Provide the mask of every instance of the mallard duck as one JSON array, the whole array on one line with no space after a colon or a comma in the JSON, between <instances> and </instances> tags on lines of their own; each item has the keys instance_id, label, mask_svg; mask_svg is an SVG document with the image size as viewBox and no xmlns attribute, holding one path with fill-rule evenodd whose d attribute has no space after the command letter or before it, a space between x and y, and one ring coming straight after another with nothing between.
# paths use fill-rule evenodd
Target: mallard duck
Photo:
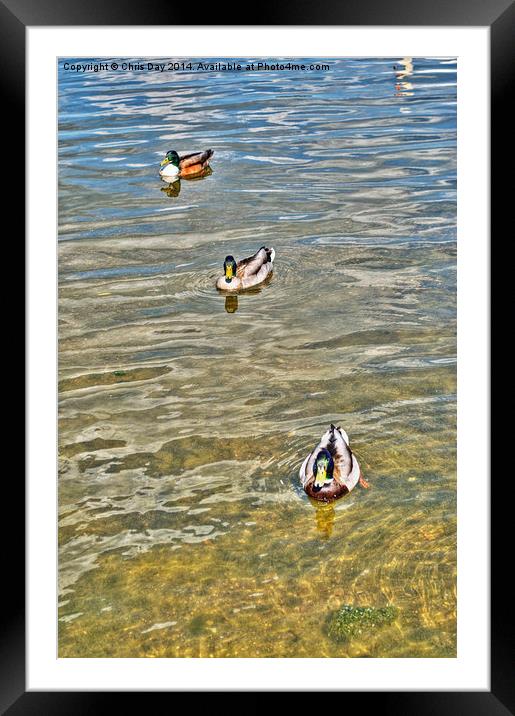
<instances>
[{"instance_id":1,"label":"mallard duck","mask_svg":"<svg viewBox=\"0 0 515 716\"><path fill-rule=\"evenodd\" d=\"M205 150L207 151L188 154L180 157L177 152L172 150L168 151L165 157L161 162L159 172L162 180L168 183L172 183L181 177L193 176L199 174L207 168L209 164L209 160L214 153L212 149Z\"/></svg>"},{"instance_id":2,"label":"mallard duck","mask_svg":"<svg viewBox=\"0 0 515 716\"><path fill-rule=\"evenodd\" d=\"M364 487L369 486L363 478L359 464L350 447L347 433L342 429L331 424L329 429L325 432L316 448L306 457L299 471L299 476L305 492L314 499L328 502L338 498L350 492L358 482Z\"/></svg>"},{"instance_id":3,"label":"mallard duck","mask_svg":"<svg viewBox=\"0 0 515 716\"><path fill-rule=\"evenodd\" d=\"M226 256L224 263L224 275L218 278L216 284L217 288L224 291L234 291L246 289L256 286L264 282L267 277L272 273L275 254L275 249L263 246L253 256L240 260L237 264L232 255Z\"/></svg>"}]
</instances>

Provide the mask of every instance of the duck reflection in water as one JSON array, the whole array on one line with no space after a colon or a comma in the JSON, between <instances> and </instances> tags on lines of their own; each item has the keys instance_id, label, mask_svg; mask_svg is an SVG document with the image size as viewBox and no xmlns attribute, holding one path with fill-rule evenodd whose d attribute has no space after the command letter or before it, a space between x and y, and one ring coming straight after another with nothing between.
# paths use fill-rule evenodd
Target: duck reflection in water
<instances>
[{"instance_id":1,"label":"duck reflection in water","mask_svg":"<svg viewBox=\"0 0 515 716\"><path fill-rule=\"evenodd\" d=\"M177 179L176 181L165 186L161 187L161 191L171 198L179 196L181 188L181 180Z\"/></svg>"},{"instance_id":2,"label":"duck reflection in water","mask_svg":"<svg viewBox=\"0 0 515 716\"><path fill-rule=\"evenodd\" d=\"M334 502L324 503L309 497L309 500L315 509L316 529L323 539L329 539L333 531L335 518L335 509Z\"/></svg>"},{"instance_id":3,"label":"duck reflection in water","mask_svg":"<svg viewBox=\"0 0 515 716\"><path fill-rule=\"evenodd\" d=\"M238 307L238 295L230 295L225 297L225 309L227 313L233 313L237 311Z\"/></svg>"},{"instance_id":4,"label":"duck reflection in water","mask_svg":"<svg viewBox=\"0 0 515 716\"><path fill-rule=\"evenodd\" d=\"M267 286L272 281L272 273L258 286L241 290L228 295L223 291L217 289L218 294L225 296L225 309L227 313L235 313L239 308L238 296L250 296L260 294L263 288Z\"/></svg>"},{"instance_id":5,"label":"duck reflection in water","mask_svg":"<svg viewBox=\"0 0 515 716\"><path fill-rule=\"evenodd\" d=\"M179 196L181 190L181 177L174 182L161 187L161 192L165 193L168 197L173 198ZM202 172L196 175L192 176L186 176L182 178L182 180L186 181L191 182L202 180L211 175L213 171L210 166L207 166Z\"/></svg>"}]
</instances>

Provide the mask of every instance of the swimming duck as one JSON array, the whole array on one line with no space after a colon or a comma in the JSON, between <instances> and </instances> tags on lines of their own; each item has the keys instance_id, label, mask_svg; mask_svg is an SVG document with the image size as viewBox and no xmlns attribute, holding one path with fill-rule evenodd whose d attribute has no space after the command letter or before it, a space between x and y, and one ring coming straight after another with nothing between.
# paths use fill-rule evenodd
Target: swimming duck
<instances>
[{"instance_id":1,"label":"swimming duck","mask_svg":"<svg viewBox=\"0 0 515 716\"><path fill-rule=\"evenodd\" d=\"M305 492L314 499L328 502L338 498L350 492L358 482L365 488L370 487L362 476L359 464L349 446L349 439L347 433L342 429L331 424L329 429L325 432L316 448L306 457L299 471L299 476Z\"/></svg>"},{"instance_id":2,"label":"swimming duck","mask_svg":"<svg viewBox=\"0 0 515 716\"><path fill-rule=\"evenodd\" d=\"M209 165L209 160L214 152L211 148L206 151L188 154L180 157L176 151L170 150L160 164L161 168L159 172L162 180L168 183L175 182L177 178L197 175L204 171Z\"/></svg>"},{"instance_id":3,"label":"swimming duck","mask_svg":"<svg viewBox=\"0 0 515 716\"><path fill-rule=\"evenodd\" d=\"M267 277L272 273L275 254L275 249L263 246L252 256L241 260L237 263L231 255L226 256L224 263L224 275L218 278L216 284L217 288L224 291L234 291L251 288L264 282Z\"/></svg>"}]
</instances>

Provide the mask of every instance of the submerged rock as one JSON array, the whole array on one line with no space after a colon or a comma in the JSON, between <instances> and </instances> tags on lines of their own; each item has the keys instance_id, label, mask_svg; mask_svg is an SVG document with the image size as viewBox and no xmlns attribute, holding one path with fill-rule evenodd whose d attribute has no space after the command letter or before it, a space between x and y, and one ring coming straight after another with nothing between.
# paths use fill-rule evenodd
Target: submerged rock
<instances>
[{"instance_id":1,"label":"submerged rock","mask_svg":"<svg viewBox=\"0 0 515 716\"><path fill-rule=\"evenodd\" d=\"M397 616L397 610L394 606L389 606L381 608L367 607L354 607L349 605L345 605L336 611L328 620L328 628L327 632L330 638L336 641L342 642L347 641L353 637L364 632L369 632L381 627L391 624Z\"/></svg>"}]
</instances>

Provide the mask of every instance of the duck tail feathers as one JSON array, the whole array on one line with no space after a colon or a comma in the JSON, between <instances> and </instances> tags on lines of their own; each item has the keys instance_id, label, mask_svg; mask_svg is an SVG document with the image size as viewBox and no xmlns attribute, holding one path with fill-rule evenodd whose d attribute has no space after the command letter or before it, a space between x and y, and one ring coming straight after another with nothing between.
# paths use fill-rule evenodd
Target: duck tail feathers
<instances>
[{"instance_id":1,"label":"duck tail feathers","mask_svg":"<svg viewBox=\"0 0 515 716\"><path fill-rule=\"evenodd\" d=\"M343 441L348 448L349 444L349 440L348 435L345 430L338 426L331 424L327 431L323 434L321 441L321 445L326 448L330 450L329 446L334 445L340 441Z\"/></svg>"},{"instance_id":2,"label":"duck tail feathers","mask_svg":"<svg viewBox=\"0 0 515 716\"><path fill-rule=\"evenodd\" d=\"M272 248L267 247L264 245L262 246L261 246L256 254L257 256L261 251L265 251L267 255L267 262L273 262L275 258L275 250Z\"/></svg>"},{"instance_id":3,"label":"duck tail feathers","mask_svg":"<svg viewBox=\"0 0 515 716\"><path fill-rule=\"evenodd\" d=\"M350 443L348 435L346 431L339 426L338 425L337 429L340 433L344 440L348 447L350 444Z\"/></svg>"}]
</instances>

